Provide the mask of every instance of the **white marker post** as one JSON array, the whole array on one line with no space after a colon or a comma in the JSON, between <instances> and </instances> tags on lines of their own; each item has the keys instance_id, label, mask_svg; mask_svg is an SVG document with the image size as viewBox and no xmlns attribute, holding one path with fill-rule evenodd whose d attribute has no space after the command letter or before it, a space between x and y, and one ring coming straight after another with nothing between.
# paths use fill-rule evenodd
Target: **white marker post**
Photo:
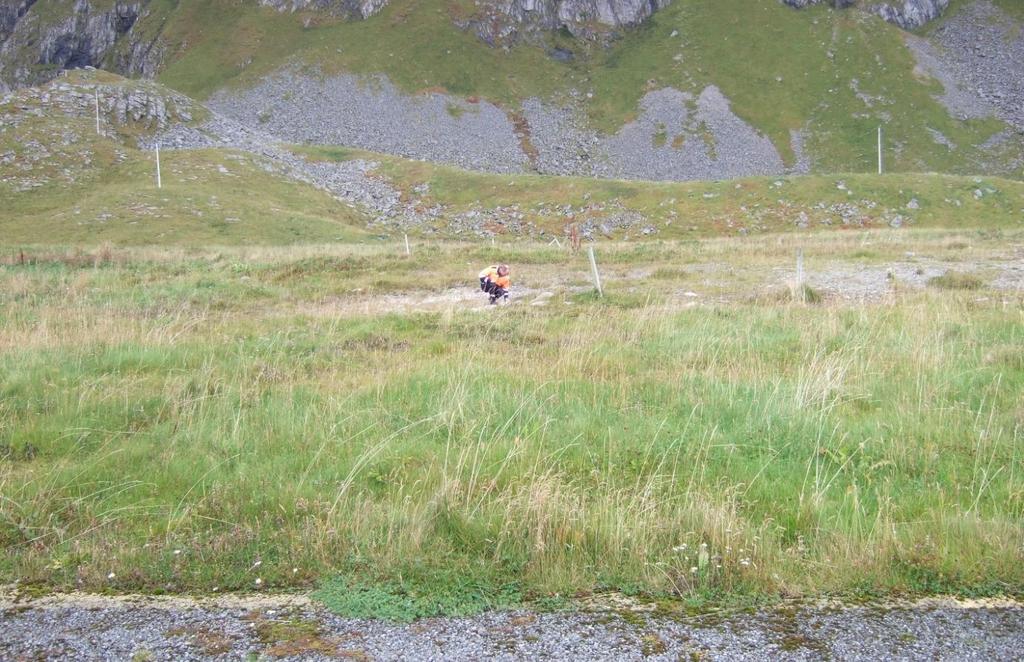
<instances>
[{"instance_id":1,"label":"white marker post","mask_svg":"<svg viewBox=\"0 0 1024 662\"><path fill-rule=\"evenodd\" d=\"M97 135L101 135L100 124L99 100L98 97L98 88L95 91L95 115L96 131Z\"/></svg>"},{"instance_id":2,"label":"white marker post","mask_svg":"<svg viewBox=\"0 0 1024 662\"><path fill-rule=\"evenodd\" d=\"M804 287L804 257L802 249L798 249L796 259L796 292L798 295L801 303L806 303L806 291Z\"/></svg>"},{"instance_id":3,"label":"white marker post","mask_svg":"<svg viewBox=\"0 0 1024 662\"><path fill-rule=\"evenodd\" d=\"M603 291L594 251L593 247L591 245L588 249L589 258L594 280L599 296L603 298Z\"/></svg>"},{"instance_id":4,"label":"white marker post","mask_svg":"<svg viewBox=\"0 0 1024 662\"><path fill-rule=\"evenodd\" d=\"M156 180L158 189L162 188L161 172L160 165L160 152L159 143L157 143L155 148L156 158Z\"/></svg>"},{"instance_id":5,"label":"white marker post","mask_svg":"<svg viewBox=\"0 0 1024 662\"><path fill-rule=\"evenodd\" d=\"M405 248L407 257L412 255L411 254L411 250L408 236L406 233L404 236L405 244Z\"/></svg>"},{"instance_id":6,"label":"white marker post","mask_svg":"<svg viewBox=\"0 0 1024 662\"><path fill-rule=\"evenodd\" d=\"M880 125L878 128L877 140L878 162L878 173L879 175L883 174L883 163L882 140L882 128Z\"/></svg>"}]
</instances>

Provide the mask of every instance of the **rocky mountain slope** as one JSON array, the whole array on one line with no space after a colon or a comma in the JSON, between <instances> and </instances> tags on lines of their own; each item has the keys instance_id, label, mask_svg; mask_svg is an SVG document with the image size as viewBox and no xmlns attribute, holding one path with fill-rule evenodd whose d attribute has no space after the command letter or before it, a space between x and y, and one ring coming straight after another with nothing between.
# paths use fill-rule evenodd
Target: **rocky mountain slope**
<instances>
[{"instance_id":1,"label":"rocky mountain slope","mask_svg":"<svg viewBox=\"0 0 1024 662\"><path fill-rule=\"evenodd\" d=\"M0 199L0 243L37 243L41 241L144 243L214 243L319 241L406 232L477 238L508 234L546 238L559 237L574 223L584 238L691 237L722 234L750 234L786 230L957 226L967 214L978 227L1016 227L1024 217L1024 183L992 178L919 175L862 175L760 178L714 182L660 183L518 175L491 175L349 149L291 146L153 82L126 80L104 72L85 69L38 88L25 88L0 97ZM163 189L155 186L155 145L162 145Z\"/></svg>"},{"instance_id":2,"label":"rocky mountain slope","mask_svg":"<svg viewBox=\"0 0 1024 662\"><path fill-rule=\"evenodd\" d=\"M395 0L261 0L262 8L249 3L76 0L0 0L0 89L47 81L63 68L94 65L132 76L153 77L209 102L214 109L250 128L290 142L343 145L499 173L531 172L633 179L711 179L766 174L874 170L877 127L884 128L887 169L1024 176L1023 12L1010 0L893 0L484 0L454 2ZM919 32L914 36L879 19Z\"/></svg>"},{"instance_id":3,"label":"rocky mountain slope","mask_svg":"<svg viewBox=\"0 0 1024 662\"><path fill-rule=\"evenodd\" d=\"M168 43L161 31L176 12L150 0L0 0L0 84L11 86L35 84L50 79L59 69L86 66L106 66L124 75L153 75L166 55ZM477 0L452 4L451 23L473 33L490 46L507 45L523 40L542 41L542 34L562 29L577 38L610 40L615 37L619 29L640 25L672 0ZM259 0L260 4L283 13L300 13L306 26L322 15L353 20L371 18L389 5L390 0ZM949 0L891 0L887 2L863 0L862 8L906 29L915 29L939 17L949 4ZM859 4L854 0L781 0L796 9L825 2L839 9Z\"/></svg>"}]
</instances>

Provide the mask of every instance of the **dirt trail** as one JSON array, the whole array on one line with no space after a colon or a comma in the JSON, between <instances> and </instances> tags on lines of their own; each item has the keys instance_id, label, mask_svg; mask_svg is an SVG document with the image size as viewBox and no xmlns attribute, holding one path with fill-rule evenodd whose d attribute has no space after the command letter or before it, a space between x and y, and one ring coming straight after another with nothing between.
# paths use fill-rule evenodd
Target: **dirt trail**
<instances>
[{"instance_id":1,"label":"dirt trail","mask_svg":"<svg viewBox=\"0 0 1024 662\"><path fill-rule=\"evenodd\" d=\"M953 261L911 256L903 260L869 265L854 261L833 260L808 267L805 278L808 285L819 292L826 300L842 303L887 301L896 291L906 293L927 289L931 279L950 272L978 274L984 287L977 292L979 297L1024 297L1024 260L1007 259L1003 256L991 259ZM649 293L651 302L671 310L748 301L754 298L782 291L792 284L795 275L793 265L763 265L738 268L721 262L692 263L680 268L676 280L654 280L650 269L636 269L603 275L605 290L611 293ZM560 277L547 282L535 279L531 287L515 287L509 301L496 306L488 305L486 296L476 288L469 286L424 293L401 293L340 297L302 305L297 312L315 316L404 314L423 312L475 311L485 314L506 306L544 306L570 301L573 295L594 290L591 285L579 285L580 278L571 284Z\"/></svg>"}]
</instances>

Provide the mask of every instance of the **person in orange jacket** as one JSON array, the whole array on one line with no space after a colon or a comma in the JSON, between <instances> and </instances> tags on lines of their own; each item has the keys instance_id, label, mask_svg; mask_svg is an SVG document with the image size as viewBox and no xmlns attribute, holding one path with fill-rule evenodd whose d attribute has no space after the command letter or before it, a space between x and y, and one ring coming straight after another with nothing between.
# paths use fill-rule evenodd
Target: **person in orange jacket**
<instances>
[{"instance_id":1,"label":"person in orange jacket","mask_svg":"<svg viewBox=\"0 0 1024 662\"><path fill-rule=\"evenodd\" d=\"M486 267L479 275L481 290L485 292L489 295L489 303L493 305L497 303L500 299L508 300L508 292L511 286L510 271L509 267L503 264Z\"/></svg>"}]
</instances>

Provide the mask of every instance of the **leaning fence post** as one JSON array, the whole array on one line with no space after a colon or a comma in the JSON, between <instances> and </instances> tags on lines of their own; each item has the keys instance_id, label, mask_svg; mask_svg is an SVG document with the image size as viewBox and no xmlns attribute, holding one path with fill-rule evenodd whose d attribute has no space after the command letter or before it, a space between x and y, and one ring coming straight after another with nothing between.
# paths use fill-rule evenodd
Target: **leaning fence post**
<instances>
[{"instance_id":1,"label":"leaning fence post","mask_svg":"<svg viewBox=\"0 0 1024 662\"><path fill-rule=\"evenodd\" d=\"M600 297L603 297L603 290L597 265L593 246L589 246L588 249L589 258L595 284L597 290Z\"/></svg>"}]
</instances>

